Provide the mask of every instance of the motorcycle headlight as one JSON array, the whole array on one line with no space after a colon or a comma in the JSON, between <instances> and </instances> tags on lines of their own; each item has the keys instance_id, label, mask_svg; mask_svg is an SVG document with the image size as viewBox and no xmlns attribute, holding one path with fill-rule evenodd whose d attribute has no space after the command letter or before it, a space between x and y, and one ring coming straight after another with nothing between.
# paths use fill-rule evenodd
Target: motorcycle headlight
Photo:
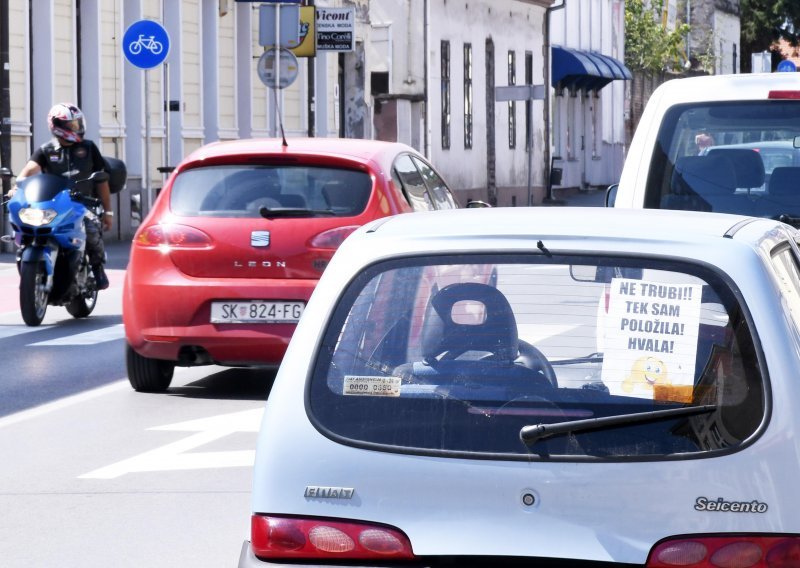
<instances>
[{"instance_id":1,"label":"motorcycle headlight","mask_svg":"<svg viewBox=\"0 0 800 568\"><path fill-rule=\"evenodd\" d=\"M20 220L26 224L33 226L40 226L49 224L57 215L57 211L51 209L21 208L19 211Z\"/></svg>"}]
</instances>

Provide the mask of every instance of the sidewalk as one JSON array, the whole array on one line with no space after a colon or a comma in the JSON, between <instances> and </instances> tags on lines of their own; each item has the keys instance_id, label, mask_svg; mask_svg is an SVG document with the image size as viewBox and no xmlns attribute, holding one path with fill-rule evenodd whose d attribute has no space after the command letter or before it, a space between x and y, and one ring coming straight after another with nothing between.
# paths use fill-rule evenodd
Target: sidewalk
<instances>
[{"instance_id":1,"label":"sidewalk","mask_svg":"<svg viewBox=\"0 0 800 568\"><path fill-rule=\"evenodd\" d=\"M575 190L569 190L568 194L564 195L558 188L554 188L553 192L556 203L553 205L562 205L576 207L605 207L605 199L606 191L602 189L592 189L583 191Z\"/></svg>"}]
</instances>

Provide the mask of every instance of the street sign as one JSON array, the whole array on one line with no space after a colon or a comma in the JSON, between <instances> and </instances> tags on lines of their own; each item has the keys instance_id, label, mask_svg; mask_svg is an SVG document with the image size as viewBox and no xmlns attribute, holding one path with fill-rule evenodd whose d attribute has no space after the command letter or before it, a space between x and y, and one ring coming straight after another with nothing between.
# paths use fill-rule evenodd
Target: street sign
<instances>
[{"instance_id":1,"label":"street sign","mask_svg":"<svg viewBox=\"0 0 800 568\"><path fill-rule=\"evenodd\" d=\"M275 62L276 54L276 49L272 48L264 52L259 59L257 66L258 75L262 82L268 87L273 88L284 89L293 83L297 78L299 69L297 58L291 51L281 48L280 51L279 62L280 66L279 73L279 80L276 76Z\"/></svg>"},{"instance_id":2,"label":"street sign","mask_svg":"<svg viewBox=\"0 0 800 568\"><path fill-rule=\"evenodd\" d=\"M495 101L501 101L530 100L543 100L545 95L544 85L513 85L509 86L495 86Z\"/></svg>"},{"instance_id":3,"label":"street sign","mask_svg":"<svg viewBox=\"0 0 800 568\"><path fill-rule=\"evenodd\" d=\"M170 43L168 32L158 23L151 20L140 20L130 25L124 34L122 42L123 52L127 59L135 66L144 69L155 67L162 63L169 53Z\"/></svg>"},{"instance_id":4,"label":"street sign","mask_svg":"<svg viewBox=\"0 0 800 568\"><path fill-rule=\"evenodd\" d=\"M260 4L259 9L259 46L279 46L285 48L296 48L300 43L300 5ZM276 14L278 14L280 39L276 42Z\"/></svg>"},{"instance_id":5,"label":"street sign","mask_svg":"<svg viewBox=\"0 0 800 568\"><path fill-rule=\"evenodd\" d=\"M320 51L353 51L355 47L355 7L341 8L326 8L316 7L316 49Z\"/></svg>"},{"instance_id":6,"label":"street sign","mask_svg":"<svg viewBox=\"0 0 800 568\"><path fill-rule=\"evenodd\" d=\"M297 47L293 48L292 51L297 57L314 57L316 54L316 48L315 39L316 35L315 16L315 6L301 6L300 9L299 43Z\"/></svg>"},{"instance_id":7,"label":"street sign","mask_svg":"<svg viewBox=\"0 0 800 568\"><path fill-rule=\"evenodd\" d=\"M797 67L793 62L789 60L782 60L777 66L777 72L797 72Z\"/></svg>"}]
</instances>

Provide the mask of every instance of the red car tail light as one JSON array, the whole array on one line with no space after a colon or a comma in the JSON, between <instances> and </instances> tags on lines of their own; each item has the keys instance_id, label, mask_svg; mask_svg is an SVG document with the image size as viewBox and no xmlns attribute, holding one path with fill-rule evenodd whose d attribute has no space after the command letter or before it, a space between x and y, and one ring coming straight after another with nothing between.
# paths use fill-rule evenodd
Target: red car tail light
<instances>
[{"instance_id":1,"label":"red car tail light","mask_svg":"<svg viewBox=\"0 0 800 568\"><path fill-rule=\"evenodd\" d=\"M348 236L357 229L360 227L358 226L344 226L324 231L313 237L310 241L311 248L331 249L336 250Z\"/></svg>"},{"instance_id":2,"label":"red car tail light","mask_svg":"<svg viewBox=\"0 0 800 568\"><path fill-rule=\"evenodd\" d=\"M414 558L410 542L404 533L395 528L367 523L327 519L310 519L257 515L251 517L251 541L254 553L257 557L273 559L356 559L391 560L409 560Z\"/></svg>"},{"instance_id":3,"label":"red car tail light","mask_svg":"<svg viewBox=\"0 0 800 568\"><path fill-rule=\"evenodd\" d=\"M191 248L209 248L212 244L212 238L204 232L196 228L189 226L177 224L159 224L149 226L140 232L135 241L136 245L144 247Z\"/></svg>"},{"instance_id":4,"label":"red car tail light","mask_svg":"<svg viewBox=\"0 0 800 568\"><path fill-rule=\"evenodd\" d=\"M656 545L651 552L646 567L651 568L785 568L800 566L800 536L782 536L738 535L725 537L707 536L693 538L683 537L664 541Z\"/></svg>"}]
</instances>

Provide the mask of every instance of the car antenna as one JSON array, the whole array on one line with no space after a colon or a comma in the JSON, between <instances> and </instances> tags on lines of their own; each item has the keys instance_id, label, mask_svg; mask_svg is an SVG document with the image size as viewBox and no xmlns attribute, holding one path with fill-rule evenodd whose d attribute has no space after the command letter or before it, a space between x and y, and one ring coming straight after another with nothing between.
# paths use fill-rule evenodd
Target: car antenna
<instances>
[{"instance_id":1,"label":"car antenna","mask_svg":"<svg viewBox=\"0 0 800 568\"><path fill-rule=\"evenodd\" d=\"M279 103L277 95L277 88L274 88L273 91L275 99L275 104L277 111L277 115L278 117L282 140L282 147L288 147L288 144L285 135L282 117L282 112Z\"/></svg>"},{"instance_id":2,"label":"car antenna","mask_svg":"<svg viewBox=\"0 0 800 568\"><path fill-rule=\"evenodd\" d=\"M552 253L549 251L541 240L540 239L537 243L537 247L548 257L552 257Z\"/></svg>"}]
</instances>

